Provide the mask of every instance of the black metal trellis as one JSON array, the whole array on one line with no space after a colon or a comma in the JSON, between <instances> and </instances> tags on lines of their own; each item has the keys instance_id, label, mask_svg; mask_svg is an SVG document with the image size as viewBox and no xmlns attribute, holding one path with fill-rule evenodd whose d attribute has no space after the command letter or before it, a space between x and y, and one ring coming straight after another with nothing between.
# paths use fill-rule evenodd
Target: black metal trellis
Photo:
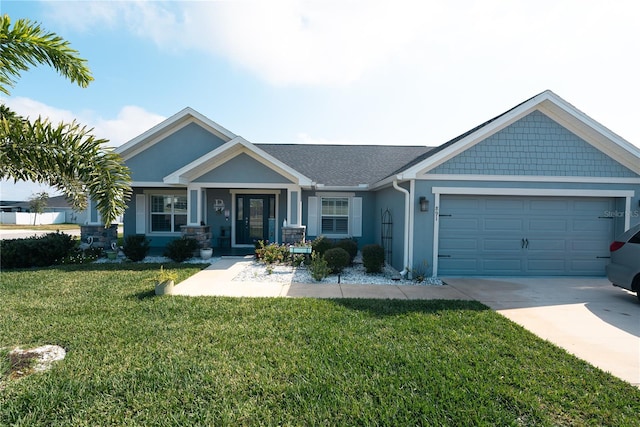
<instances>
[{"instance_id":1,"label":"black metal trellis","mask_svg":"<svg viewBox=\"0 0 640 427\"><path fill-rule=\"evenodd\" d=\"M392 231L393 224L391 211L387 209L381 214L381 240L385 255L385 260L390 263L392 254Z\"/></svg>"}]
</instances>

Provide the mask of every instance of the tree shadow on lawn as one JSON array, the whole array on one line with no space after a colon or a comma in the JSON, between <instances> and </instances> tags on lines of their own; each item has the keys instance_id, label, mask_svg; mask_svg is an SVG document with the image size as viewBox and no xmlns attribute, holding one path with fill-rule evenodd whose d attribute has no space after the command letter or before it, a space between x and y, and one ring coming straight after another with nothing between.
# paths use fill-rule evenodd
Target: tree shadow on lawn
<instances>
[{"instance_id":1,"label":"tree shadow on lawn","mask_svg":"<svg viewBox=\"0 0 640 427\"><path fill-rule=\"evenodd\" d=\"M331 299L331 301L348 309L367 312L376 317L395 316L413 312L432 313L451 310L480 311L490 310L489 307L479 302L470 300L417 300L383 299L342 298L340 299Z\"/></svg>"},{"instance_id":2,"label":"tree shadow on lawn","mask_svg":"<svg viewBox=\"0 0 640 427\"><path fill-rule=\"evenodd\" d=\"M58 270L62 272L88 272L111 271L116 271L120 272L125 271L155 271L159 270L161 266L165 269L177 270L184 269L191 269L196 268L203 269L210 266L210 264L174 263L176 262L166 263L145 263L128 262L124 263L100 263L78 264L58 265L49 267L47 268Z\"/></svg>"}]
</instances>

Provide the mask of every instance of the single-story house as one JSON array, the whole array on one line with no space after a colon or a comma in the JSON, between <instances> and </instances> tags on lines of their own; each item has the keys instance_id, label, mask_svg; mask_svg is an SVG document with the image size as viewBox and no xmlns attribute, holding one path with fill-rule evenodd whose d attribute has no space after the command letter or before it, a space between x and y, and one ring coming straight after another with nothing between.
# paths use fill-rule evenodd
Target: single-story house
<instances>
[{"instance_id":1,"label":"single-story house","mask_svg":"<svg viewBox=\"0 0 640 427\"><path fill-rule=\"evenodd\" d=\"M263 144L250 142L188 107L117 149L132 172L133 195L123 220L125 234L146 234L155 246L165 246L171 239L205 230L205 245L238 247L253 246L256 240L283 242L283 233L305 227L307 241L322 235L332 239L355 238L361 246L375 242L384 246L388 262L397 269L419 269L433 276L478 275L604 275L609 253L608 247L614 236L640 221L640 150L548 90L439 146ZM89 217L95 221L99 219L93 211Z\"/></svg>"}]
</instances>

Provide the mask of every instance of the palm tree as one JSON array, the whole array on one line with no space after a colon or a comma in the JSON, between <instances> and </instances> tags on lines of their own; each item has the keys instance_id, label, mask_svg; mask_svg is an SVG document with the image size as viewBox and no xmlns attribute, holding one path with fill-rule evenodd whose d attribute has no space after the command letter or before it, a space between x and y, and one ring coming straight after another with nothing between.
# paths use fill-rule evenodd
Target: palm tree
<instances>
[{"instance_id":1,"label":"palm tree","mask_svg":"<svg viewBox=\"0 0 640 427\"><path fill-rule=\"evenodd\" d=\"M40 117L33 121L20 116L4 105L0 103L0 179L28 180L45 183L63 192L76 210L86 209L88 196L93 200L102 219L107 226L123 213L131 193L129 171L118 154L103 146L108 140L97 138L91 134L92 130L73 122L54 125L46 118ZM62 38L53 33L47 33L37 24L25 19L18 19L11 28L11 19L6 14L0 18L0 92L9 95L9 88L13 87L21 72L39 64L49 65L66 78L82 87L86 87L93 79L84 59Z\"/></svg>"}]
</instances>

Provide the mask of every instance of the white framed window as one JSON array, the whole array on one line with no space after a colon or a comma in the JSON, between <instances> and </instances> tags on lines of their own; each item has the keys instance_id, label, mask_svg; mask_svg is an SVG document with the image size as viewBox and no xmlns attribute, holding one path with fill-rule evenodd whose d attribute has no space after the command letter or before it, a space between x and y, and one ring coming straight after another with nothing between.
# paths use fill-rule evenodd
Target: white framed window
<instances>
[{"instance_id":1,"label":"white framed window","mask_svg":"<svg viewBox=\"0 0 640 427\"><path fill-rule=\"evenodd\" d=\"M172 194L150 194L150 233L175 233L180 232L180 225L187 225L187 198L186 194L182 195Z\"/></svg>"},{"instance_id":2,"label":"white framed window","mask_svg":"<svg viewBox=\"0 0 640 427\"><path fill-rule=\"evenodd\" d=\"M331 237L362 237L362 197L356 197L352 194L336 193L331 194L319 194L308 198L307 234L311 236L316 236L323 235Z\"/></svg>"},{"instance_id":3,"label":"white framed window","mask_svg":"<svg viewBox=\"0 0 640 427\"><path fill-rule=\"evenodd\" d=\"M321 200L321 234L326 235L349 235L349 198L323 197Z\"/></svg>"}]
</instances>

